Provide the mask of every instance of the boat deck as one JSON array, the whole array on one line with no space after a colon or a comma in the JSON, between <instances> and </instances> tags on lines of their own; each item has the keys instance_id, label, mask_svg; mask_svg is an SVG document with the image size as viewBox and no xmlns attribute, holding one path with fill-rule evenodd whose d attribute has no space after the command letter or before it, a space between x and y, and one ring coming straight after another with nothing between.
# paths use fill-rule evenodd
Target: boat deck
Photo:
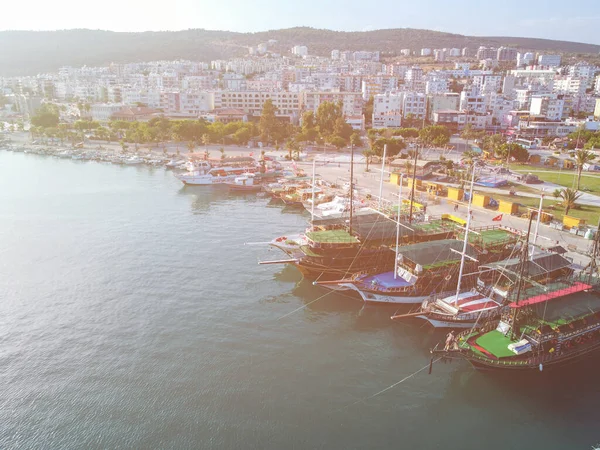
<instances>
[{"instance_id":1,"label":"boat deck","mask_svg":"<svg viewBox=\"0 0 600 450\"><path fill-rule=\"evenodd\" d=\"M306 233L306 236L311 240L318 243L350 244L354 244L359 242L357 238L349 234L348 231L341 229L332 230L312 231Z\"/></svg>"},{"instance_id":2,"label":"boat deck","mask_svg":"<svg viewBox=\"0 0 600 450\"><path fill-rule=\"evenodd\" d=\"M513 357L517 354L508 349L508 345L517 342L504 335L501 332L494 330L480 336L474 342L482 349L499 359L502 358Z\"/></svg>"}]
</instances>

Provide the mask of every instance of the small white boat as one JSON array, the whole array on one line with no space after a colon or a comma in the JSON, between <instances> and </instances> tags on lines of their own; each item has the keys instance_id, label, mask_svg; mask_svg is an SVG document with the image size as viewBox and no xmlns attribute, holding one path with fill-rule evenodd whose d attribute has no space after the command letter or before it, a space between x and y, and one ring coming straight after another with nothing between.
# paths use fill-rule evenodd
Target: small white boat
<instances>
[{"instance_id":1,"label":"small white boat","mask_svg":"<svg viewBox=\"0 0 600 450\"><path fill-rule=\"evenodd\" d=\"M142 164L145 162L144 159L141 158L137 156L133 156L133 157L126 159L123 162L123 164L128 165L135 165Z\"/></svg>"}]
</instances>

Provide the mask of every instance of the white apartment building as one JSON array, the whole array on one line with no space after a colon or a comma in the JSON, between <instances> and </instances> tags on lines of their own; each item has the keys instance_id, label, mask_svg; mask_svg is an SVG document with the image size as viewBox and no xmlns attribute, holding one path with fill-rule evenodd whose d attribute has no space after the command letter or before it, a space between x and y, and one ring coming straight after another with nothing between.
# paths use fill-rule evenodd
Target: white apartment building
<instances>
[{"instance_id":1,"label":"white apartment building","mask_svg":"<svg viewBox=\"0 0 600 450\"><path fill-rule=\"evenodd\" d=\"M422 48L420 52L420 55L423 56L431 56L432 52L431 48Z\"/></svg>"},{"instance_id":2,"label":"white apartment building","mask_svg":"<svg viewBox=\"0 0 600 450\"><path fill-rule=\"evenodd\" d=\"M510 70L510 74L518 78L521 78L527 82L534 82L548 84L553 80L557 73L555 69L530 69L527 68L523 69Z\"/></svg>"},{"instance_id":3,"label":"white apartment building","mask_svg":"<svg viewBox=\"0 0 600 450\"><path fill-rule=\"evenodd\" d=\"M386 93L387 94L374 95L372 122L373 128L398 128L401 126L402 118L402 107L403 95Z\"/></svg>"},{"instance_id":4,"label":"white apartment building","mask_svg":"<svg viewBox=\"0 0 600 450\"><path fill-rule=\"evenodd\" d=\"M518 51L514 48L506 47L501 46L503 47L498 48L496 55L496 59L499 61L515 61L517 58Z\"/></svg>"},{"instance_id":5,"label":"white apartment building","mask_svg":"<svg viewBox=\"0 0 600 450\"><path fill-rule=\"evenodd\" d=\"M461 50L458 48L450 48L448 52L448 56L453 57L460 57L461 55Z\"/></svg>"},{"instance_id":6,"label":"white apartment building","mask_svg":"<svg viewBox=\"0 0 600 450\"><path fill-rule=\"evenodd\" d=\"M300 100L301 94L286 92L287 91L272 92L242 91L238 92L222 91L218 91L214 93L214 109L220 109L224 108L241 110L250 115L259 116L262 112L264 103L267 99L271 99L277 111L278 116L287 117L294 121L299 116L300 108Z\"/></svg>"},{"instance_id":7,"label":"white apartment building","mask_svg":"<svg viewBox=\"0 0 600 450\"><path fill-rule=\"evenodd\" d=\"M576 64L569 67L569 76L573 77L577 77L582 79L585 85L585 89L592 88L594 82L594 78L596 74L600 69L595 66L580 62Z\"/></svg>"},{"instance_id":8,"label":"white apartment building","mask_svg":"<svg viewBox=\"0 0 600 450\"><path fill-rule=\"evenodd\" d=\"M180 100L179 112L191 117L197 117L201 114L211 111L215 109L214 102L214 92L186 91L182 91L180 94Z\"/></svg>"},{"instance_id":9,"label":"white apartment building","mask_svg":"<svg viewBox=\"0 0 600 450\"><path fill-rule=\"evenodd\" d=\"M428 120L433 121L434 113L444 110L459 110L460 94L456 93L447 93L439 93L429 94L427 97L427 102Z\"/></svg>"},{"instance_id":10,"label":"white apartment building","mask_svg":"<svg viewBox=\"0 0 600 450\"><path fill-rule=\"evenodd\" d=\"M514 111L516 102L512 99L500 94L490 94L486 96L487 109L491 112L492 121L492 125L496 124L497 125L506 123L506 119L510 112Z\"/></svg>"},{"instance_id":11,"label":"white apartment building","mask_svg":"<svg viewBox=\"0 0 600 450\"><path fill-rule=\"evenodd\" d=\"M344 116L349 117L362 115L362 111L363 101L361 92L333 92L311 91L305 91L299 94L300 100L300 108L304 111L313 111L315 114L320 104L326 101L335 103L342 102L342 109Z\"/></svg>"},{"instance_id":12,"label":"white apartment building","mask_svg":"<svg viewBox=\"0 0 600 450\"><path fill-rule=\"evenodd\" d=\"M424 93L418 92L403 92L402 107L402 113L404 118L407 118L410 114L414 118L420 119L424 119L426 114L426 103L427 98Z\"/></svg>"},{"instance_id":13,"label":"white apartment building","mask_svg":"<svg viewBox=\"0 0 600 450\"><path fill-rule=\"evenodd\" d=\"M561 57L560 55L548 54L539 54L538 57L538 64L539 66L550 67L559 67L561 64Z\"/></svg>"},{"instance_id":14,"label":"white apartment building","mask_svg":"<svg viewBox=\"0 0 600 450\"><path fill-rule=\"evenodd\" d=\"M526 52L524 53L517 53L517 67L522 67L532 65L535 59L535 55L531 52Z\"/></svg>"},{"instance_id":15,"label":"white apartment building","mask_svg":"<svg viewBox=\"0 0 600 450\"><path fill-rule=\"evenodd\" d=\"M102 123L106 123L110 121L112 116L115 112L119 111L123 108L124 104L92 104L90 109L92 120L97 121Z\"/></svg>"},{"instance_id":16,"label":"white apartment building","mask_svg":"<svg viewBox=\"0 0 600 450\"><path fill-rule=\"evenodd\" d=\"M552 121L558 121L562 120L564 104L564 99L562 95L550 94L548 95L534 95L531 97L530 114L536 116L542 116L546 119Z\"/></svg>"},{"instance_id":17,"label":"white apartment building","mask_svg":"<svg viewBox=\"0 0 600 450\"><path fill-rule=\"evenodd\" d=\"M600 75L598 75L597 77L596 75L594 86L594 92L596 95L600 95Z\"/></svg>"},{"instance_id":18,"label":"white apartment building","mask_svg":"<svg viewBox=\"0 0 600 450\"><path fill-rule=\"evenodd\" d=\"M400 54L403 56L410 56L411 54L411 50L409 49L401 49Z\"/></svg>"},{"instance_id":19,"label":"white apartment building","mask_svg":"<svg viewBox=\"0 0 600 450\"><path fill-rule=\"evenodd\" d=\"M434 60L437 62L441 62L445 61L446 57L446 53L445 50L441 49L434 49Z\"/></svg>"},{"instance_id":20,"label":"white apartment building","mask_svg":"<svg viewBox=\"0 0 600 450\"><path fill-rule=\"evenodd\" d=\"M472 78L472 84L482 93L491 93L496 92L500 90L502 85L502 76L498 75L477 75Z\"/></svg>"},{"instance_id":21,"label":"white apartment building","mask_svg":"<svg viewBox=\"0 0 600 450\"><path fill-rule=\"evenodd\" d=\"M376 77L366 77L362 79L361 88L362 95L364 100L366 101L373 95L381 94L392 91L397 89L397 78L388 76L378 76Z\"/></svg>"},{"instance_id":22,"label":"white apartment building","mask_svg":"<svg viewBox=\"0 0 600 450\"><path fill-rule=\"evenodd\" d=\"M412 67L406 71L405 78L405 82L408 84L421 80L423 76L423 69L417 66Z\"/></svg>"},{"instance_id":23,"label":"white apartment building","mask_svg":"<svg viewBox=\"0 0 600 450\"><path fill-rule=\"evenodd\" d=\"M297 45L293 47L292 46L291 53L297 56L302 56L300 57L308 56L308 50L307 46Z\"/></svg>"},{"instance_id":24,"label":"white apartment building","mask_svg":"<svg viewBox=\"0 0 600 450\"><path fill-rule=\"evenodd\" d=\"M332 50L331 53L331 59L334 60L339 60L340 58L340 51L338 50Z\"/></svg>"},{"instance_id":25,"label":"white apartment building","mask_svg":"<svg viewBox=\"0 0 600 450\"><path fill-rule=\"evenodd\" d=\"M552 86L552 91L557 94L566 95L581 95L585 93L586 89L586 81L582 78L571 76L556 76L553 81Z\"/></svg>"},{"instance_id":26,"label":"white apartment building","mask_svg":"<svg viewBox=\"0 0 600 450\"><path fill-rule=\"evenodd\" d=\"M471 113L481 114L485 114L486 110L485 99L483 95L481 95L478 88L474 86L472 86L463 90L460 95L460 101L459 105L460 111L467 111Z\"/></svg>"},{"instance_id":27,"label":"white apartment building","mask_svg":"<svg viewBox=\"0 0 600 450\"><path fill-rule=\"evenodd\" d=\"M212 76L206 75L197 75L195 76L185 76L182 80L182 89L186 90L190 89L209 90L215 87L215 80Z\"/></svg>"},{"instance_id":28,"label":"white apartment building","mask_svg":"<svg viewBox=\"0 0 600 450\"><path fill-rule=\"evenodd\" d=\"M434 94L442 94L448 92L449 88L449 80L446 78L435 78L428 80L425 84L425 92L427 95Z\"/></svg>"},{"instance_id":29,"label":"white apartment building","mask_svg":"<svg viewBox=\"0 0 600 450\"><path fill-rule=\"evenodd\" d=\"M480 46L477 52L477 54L476 58L481 61L482 60L490 59L495 60L497 56L497 49L492 47L488 47Z\"/></svg>"}]
</instances>

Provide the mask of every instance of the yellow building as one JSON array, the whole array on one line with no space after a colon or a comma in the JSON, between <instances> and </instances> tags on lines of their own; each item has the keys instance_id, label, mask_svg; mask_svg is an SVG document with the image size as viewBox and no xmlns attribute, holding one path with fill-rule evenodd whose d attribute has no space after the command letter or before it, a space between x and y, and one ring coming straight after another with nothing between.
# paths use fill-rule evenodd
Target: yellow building
<instances>
[{"instance_id":1,"label":"yellow building","mask_svg":"<svg viewBox=\"0 0 600 450\"><path fill-rule=\"evenodd\" d=\"M500 199L499 204L498 212L508 214L517 214L519 210L519 204L502 200L501 201Z\"/></svg>"},{"instance_id":2,"label":"yellow building","mask_svg":"<svg viewBox=\"0 0 600 450\"><path fill-rule=\"evenodd\" d=\"M475 193L474 195L473 193L473 205L475 206L482 207L486 207L489 205L490 201L490 197L486 195L480 194Z\"/></svg>"},{"instance_id":3,"label":"yellow building","mask_svg":"<svg viewBox=\"0 0 600 450\"><path fill-rule=\"evenodd\" d=\"M448 189L448 199L452 200L461 201L463 198L464 194L464 190L462 189L450 187Z\"/></svg>"}]
</instances>

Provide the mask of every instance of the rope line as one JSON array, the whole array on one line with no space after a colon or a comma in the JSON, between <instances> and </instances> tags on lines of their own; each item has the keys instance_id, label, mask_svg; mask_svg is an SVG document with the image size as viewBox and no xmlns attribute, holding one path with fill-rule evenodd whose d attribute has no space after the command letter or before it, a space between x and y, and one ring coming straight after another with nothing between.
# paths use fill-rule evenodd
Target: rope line
<instances>
[{"instance_id":1,"label":"rope line","mask_svg":"<svg viewBox=\"0 0 600 450\"><path fill-rule=\"evenodd\" d=\"M416 375L426 369L429 368L430 364L434 364L443 358L441 356L435 360L425 365L425 366L395 383L380 391L370 396L366 397L351 404L341 409L346 409L359 403L367 401L393 388Z\"/></svg>"}]
</instances>

